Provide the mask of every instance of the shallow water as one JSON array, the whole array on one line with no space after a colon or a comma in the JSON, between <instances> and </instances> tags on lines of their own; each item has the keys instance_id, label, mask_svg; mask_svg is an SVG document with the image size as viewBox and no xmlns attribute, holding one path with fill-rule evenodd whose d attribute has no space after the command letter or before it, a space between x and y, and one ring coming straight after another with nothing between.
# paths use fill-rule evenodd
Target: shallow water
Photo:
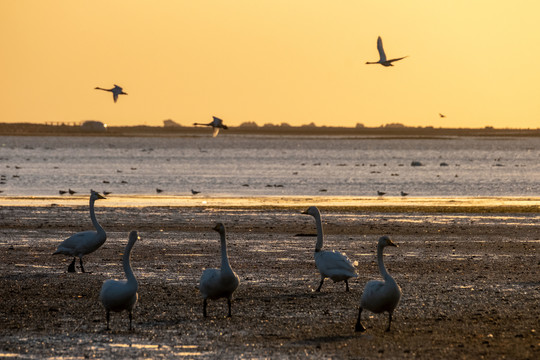
<instances>
[{"instance_id":1,"label":"shallow water","mask_svg":"<svg viewBox=\"0 0 540 360\"><path fill-rule=\"evenodd\" d=\"M17 195L32 196L57 195L59 190L71 189L84 194L91 188L116 194L156 194L156 188L163 189L162 195L191 195L190 189L201 191L201 195L263 196L287 195L304 196L374 196L379 191L386 192L387 196L400 196L401 191L409 193L409 197L458 196L537 196L540 192L540 138L456 138L434 139L381 139L321 137L233 136L229 135L215 138L199 137L156 138L152 137L54 137L8 136L0 137L0 189L3 195ZM423 166L410 166L414 161L420 162Z\"/></svg>"}]
</instances>

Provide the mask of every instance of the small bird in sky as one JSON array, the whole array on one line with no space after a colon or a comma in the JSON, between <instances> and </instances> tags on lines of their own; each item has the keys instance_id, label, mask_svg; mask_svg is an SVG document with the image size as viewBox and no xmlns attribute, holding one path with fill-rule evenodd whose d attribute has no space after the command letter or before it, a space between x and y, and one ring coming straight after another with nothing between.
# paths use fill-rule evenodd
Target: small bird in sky
<instances>
[{"instance_id":1,"label":"small bird in sky","mask_svg":"<svg viewBox=\"0 0 540 360\"><path fill-rule=\"evenodd\" d=\"M113 99L115 103L117 102L119 94L120 95L126 95L128 94L123 91L123 88L115 84L114 83L114 88L108 89L103 88L99 87L95 87L95 89L112 92L113 96Z\"/></svg>"},{"instance_id":2,"label":"small bird in sky","mask_svg":"<svg viewBox=\"0 0 540 360\"><path fill-rule=\"evenodd\" d=\"M439 115L441 118L445 118L447 116L441 113L439 113Z\"/></svg>"},{"instance_id":3,"label":"small bird in sky","mask_svg":"<svg viewBox=\"0 0 540 360\"><path fill-rule=\"evenodd\" d=\"M385 53L381 37L379 36L377 40L377 47L379 54L380 59L376 62L366 62L366 64L380 64L386 67L393 66L392 62L393 62L406 58L407 56L399 58L391 59L388 60Z\"/></svg>"},{"instance_id":4,"label":"small bird in sky","mask_svg":"<svg viewBox=\"0 0 540 360\"><path fill-rule=\"evenodd\" d=\"M213 116L213 121L209 123L205 124L201 123L195 123L192 125L199 126L211 126L213 129L213 137L217 136L219 132L219 129L222 129L227 130L228 128L227 126L223 124L223 120L217 117Z\"/></svg>"}]
</instances>

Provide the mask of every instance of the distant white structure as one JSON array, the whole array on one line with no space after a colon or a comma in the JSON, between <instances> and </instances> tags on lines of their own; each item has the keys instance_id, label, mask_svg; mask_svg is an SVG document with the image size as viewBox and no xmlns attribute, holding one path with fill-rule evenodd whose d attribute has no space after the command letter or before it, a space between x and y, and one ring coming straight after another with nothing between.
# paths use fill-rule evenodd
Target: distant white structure
<instances>
[{"instance_id":1,"label":"distant white structure","mask_svg":"<svg viewBox=\"0 0 540 360\"><path fill-rule=\"evenodd\" d=\"M107 125L99 121L89 120L82 123L81 127L82 129L87 131L104 132L107 130Z\"/></svg>"}]
</instances>

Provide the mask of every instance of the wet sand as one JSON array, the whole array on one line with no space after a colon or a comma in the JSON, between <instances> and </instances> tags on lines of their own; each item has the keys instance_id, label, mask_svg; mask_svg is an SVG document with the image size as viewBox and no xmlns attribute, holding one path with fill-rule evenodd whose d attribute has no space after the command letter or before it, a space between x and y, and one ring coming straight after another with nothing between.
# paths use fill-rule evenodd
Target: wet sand
<instances>
[{"instance_id":1,"label":"wet sand","mask_svg":"<svg viewBox=\"0 0 540 360\"><path fill-rule=\"evenodd\" d=\"M320 205L311 199L285 204L275 200L265 204L242 206L208 204L165 206L161 204L113 205L113 200L96 202L96 216L108 233L108 240L98 251L85 257L85 268L92 273L67 273L68 257L51 255L61 241L75 232L91 228L86 202L64 203L54 200L31 205L21 198L17 204L7 204L3 198L0 206L0 357L40 358L112 358L141 357L164 358L420 358L498 358L531 359L540 357L540 248L538 199L500 208L477 203L472 207L423 207L411 205L396 208L389 203L370 208L320 203L326 237L325 248L343 251L358 264L359 277L350 283L351 291L346 294L344 284L326 280L321 293L314 292L320 279L313 258L315 225L312 217L299 214L309 204ZM403 296L394 315L391 332L386 333L387 315L364 312L365 334L354 333L354 327L363 286L369 279L379 279L375 248L378 237L387 234L400 246L386 250L385 257L387 268L402 288ZM99 289L105 279L122 277L121 256L129 230L139 230L141 238L132 251L132 265L139 282L139 301L134 312L134 330L129 332L127 314L112 313L111 331L105 330L105 313L98 300ZM230 263L242 282L234 297L232 319L226 317L226 300L210 301L207 320L202 317L202 301L196 287L203 268L219 266L219 235L210 229L218 220L227 225Z\"/></svg>"}]
</instances>

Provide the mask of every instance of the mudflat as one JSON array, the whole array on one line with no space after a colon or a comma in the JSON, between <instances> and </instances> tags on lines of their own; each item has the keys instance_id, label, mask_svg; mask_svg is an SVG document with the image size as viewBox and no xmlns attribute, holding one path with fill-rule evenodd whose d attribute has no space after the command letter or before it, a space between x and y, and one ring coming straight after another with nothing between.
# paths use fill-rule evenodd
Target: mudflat
<instances>
[{"instance_id":1,"label":"mudflat","mask_svg":"<svg viewBox=\"0 0 540 360\"><path fill-rule=\"evenodd\" d=\"M320 293L315 292L320 278L314 262L315 224L312 217L300 214L304 204L273 208L221 206L215 207L191 206L102 206L96 203L96 216L109 235L101 249L83 258L87 273L67 273L67 267L73 258L52 254L61 241L77 231L92 229L86 205L21 206L3 205L0 209L0 357L29 358L222 358L413 358L418 359L493 358L540 359L540 239L538 211L494 212L475 208L475 212L455 210L413 213L394 208L369 210L320 206L325 234L324 249L342 251L357 263L359 277L350 282L351 292L345 292L345 284L326 280ZM354 332L360 296L367 280L380 279L376 258L376 242L381 235L389 235L399 247L386 249L384 259L387 269L401 287L403 295L394 315L391 332L385 332L389 315L363 312L364 333ZM134 311L134 329L130 332L127 313L112 313L110 331L105 330L105 312L97 297L105 279L124 277L121 261L129 230L138 230L141 238L132 250L131 263L139 284L139 300ZM209 301L208 318L202 317L202 300L196 287L203 269L220 267L219 234L211 229L217 221L226 225L230 264L242 281L233 298L232 318L227 318L227 300Z\"/></svg>"}]
</instances>

